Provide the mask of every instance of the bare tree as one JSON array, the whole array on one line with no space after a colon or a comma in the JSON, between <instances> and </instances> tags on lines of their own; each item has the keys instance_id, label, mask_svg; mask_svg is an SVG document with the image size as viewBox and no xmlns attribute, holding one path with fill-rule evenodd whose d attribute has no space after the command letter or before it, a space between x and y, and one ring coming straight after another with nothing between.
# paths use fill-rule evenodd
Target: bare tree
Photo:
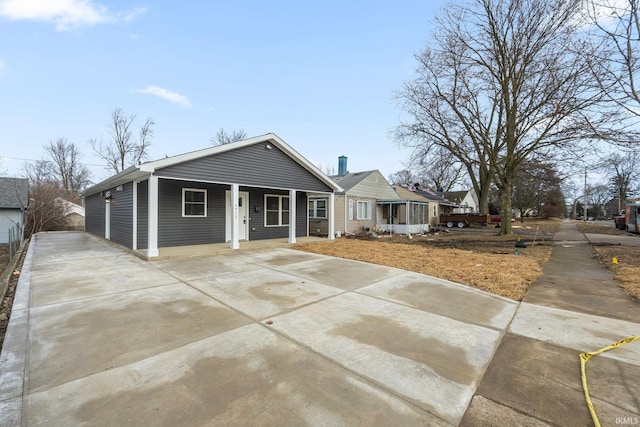
<instances>
[{"instance_id":1,"label":"bare tree","mask_svg":"<svg viewBox=\"0 0 640 427\"><path fill-rule=\"evenodd\" d=\"M596 43L601 43L605 48L600 54L589 58L595 66L593 76L611 100L631 114L640 117L640 88L637 83L640 78L640 37L639 0L590 0L586 2L589 17L597 30L592 36Z\"/></svg>"},{"instance_id":2,"label":"bare tree","mask_svg":"<svg viewBox=\"0 0 640 427\"><path fill-rule=\"evenodd\" d=\"M49 231L62 230L64 227L64 206L62 200L63 191L56 182L50 181L31 183L29 188L30 200L26 211L25 226L25 235L30 236L35 233L43 231Z\"/></svg>"},{"instance_id":3,"label":"bare tree","mask_svg":"<svg viewBox=\"0 0 640 427\"><path fill-rule=\"evenodd\" d=\"M640 154L634 150L616 152L611 155L603 162L606 167L612 191L618 202L618 211L622 210L629 194L633 188L633 186L640 176Z\"/></svg>"},{"instance_id":4,"label":"bare tree","mask_svg":"<svg viewBox=\"0 0 640 427\"><path fill-rule=\"evenodd\" d=\"M520 211L521 222L524 222L524 216L530 211L535 210L539 213L543 204L557 204L558 202L556 195L562 193L560 189L561 181L553 164L543 162L537 159L531 159L522 162L518 167L514 179L514 183L512 191L512 206ZM565 199L562 197L562 205Z\"/></svg>"},{"instance_id":5,"label":"bare tree","mask_svg":"<svg viewBox=\"0 0 640 427\"><path fill-rule=\"evenodd\" d=\"M81 191L85 189L90 182L90 172L87 167L80 163L81 155L74 143L70 143L64 138L59 138L54 141L50 141L44 148L49 157L47 168L51 178L58 182L63 190L76 202L79 198Z\"/></svg>"},{"instance_id":6,"label":"bare tree","mask_svg":"<svg viewBox=\"0 0 640 427\"><path fill-rule=\"evenodd\" d=\"M134 138L131 128L136 116L132 115L127 116L119 107L112 111L111 120L108 127L112 140L107 143L94 139L90 140L93 149L99 157L105 161L108 168L117 174L130 166L138 164L147 157L149 148L153 134L152 128L155 123L150 117L146 120L140 131L138 139Z\"/></svg>"},{"instance_id":7,"label":"bare tree","mask_svg":"<svg viewBox=\"0 0 640 427\"><path fill-rule=\"evenodd\" d=\"M417 183L417 178L410 169L403 169L389 175L388 179L391 184L394 185L406 186Z\"/></svg>"},{"instance_id":8,"label":"bare tree","mask_svg":"<svg viewBox=\"0 0 640 427\"><path fill-rule=\"evenodd\" d=\"M400 98L412 121L400 124L397 134L401 141L414 143L416 148L428 151L435 145L445 148L466 167L483 208L491 181L495 183L501 198L501 216L506 219L512 216L511 194L517 167L529 157L577 144L583 140L602 136L611 112L600 107L603 99L589 72L589 66L581 55L575 53L587 50L588 44L579 39L580 34L577 18L582 0L475 0L470 3L449 4L437 19L435 46L427 48L417 56L419 66L417 78L406 84ZM511 234L511 223L504 220L499 233Z\"/></svg>"},{"instance_id":9,"label":"bare tree","mask_svg":"<svg viewBox=\"0 0 640 427\"><path fill-rule=\"evenodd\" d=\"M215 137L210 139L211 143L215 146L219 145L223 145L242 140L246 138L246 134L244 130L241 129L237 130L234 129L231 133L227 133L222 126L219 131L216 133Z\"/></svg>"},{"instance_id":10,"label":"bare tree","mask_svg":"<svg viewBox=\"0 0 640 427\"><path fill-rule=\"evenodd\" d=\"M445 192L452 191L455 186L460 183L461 179L464 174L464 166L460 161L441 146L436 146L423 156L418 156L413 159L412 163L417 179L422 185L437 192Z\"/></svg>"}]
</instances>

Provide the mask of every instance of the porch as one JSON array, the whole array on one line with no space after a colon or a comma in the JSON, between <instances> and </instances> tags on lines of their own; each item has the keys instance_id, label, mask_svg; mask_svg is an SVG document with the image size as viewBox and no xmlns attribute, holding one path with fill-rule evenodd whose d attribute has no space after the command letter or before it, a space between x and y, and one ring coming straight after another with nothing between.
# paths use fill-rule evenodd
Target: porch
<instances>
[{"instance_id":1,"label":"porch","mask_svg":"<svg viewBox=\"0 0 640 427\"><path fill-rule=\"evenodd\" d=\"M392 201L377 201L377 208L381 214L377 218L382 218L383 222L376 223L376 231L381 232L387 232L395 234L421 234L429 231L429 202L425 202L409 200L394 200Z\"/></svg>"},{"instance_id":2,"label":"porch","mask_svg":"<svg viewBox=\"0 0 640 427\"><path fill-rule=\"evenodd\" d=\"M159 248L159 252L158 256L148 257L146 249L141 249L133 250L133 253L140 258L149 261L155 261L196 256L214 255L240 251L249 251L291 247L297 244L311 243L330 242L334 241L326 238L311 236L306 237L297 237L297 243L291 244L287 238L247 241L239 241L239 248L231 250L229 242L221 243L164 247Z\"/></svg>"}]
</instances>

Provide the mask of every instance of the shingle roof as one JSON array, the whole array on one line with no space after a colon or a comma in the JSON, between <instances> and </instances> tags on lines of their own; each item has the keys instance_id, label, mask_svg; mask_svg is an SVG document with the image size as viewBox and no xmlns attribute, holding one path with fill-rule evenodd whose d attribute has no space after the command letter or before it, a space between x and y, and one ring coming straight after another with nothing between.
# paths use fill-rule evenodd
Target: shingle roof
<instances>
[{"instance_id":1,"label":"shingle roof","mask_svg":"<svg viewBox=\"0 0 640 427\"><path fill-rule=\"evenodd\" d=\"M21 178L10 178L0 177L0 208L22 208L28 206L28 180Z\"/></svg>"},{"instance_id":2,"label":"shingle roof","mask_svg":"<svg viewBox=\"0 0 640 427\"><path fill-rule=\"evenodd\" d=\"M376 171L374 169L369 171L358 172L352 173L348 173L342 176L338 175L330 176L331 179L343 188L345 192L349 190L361 182L370 175Z\"/></svg>"}]
</instances>

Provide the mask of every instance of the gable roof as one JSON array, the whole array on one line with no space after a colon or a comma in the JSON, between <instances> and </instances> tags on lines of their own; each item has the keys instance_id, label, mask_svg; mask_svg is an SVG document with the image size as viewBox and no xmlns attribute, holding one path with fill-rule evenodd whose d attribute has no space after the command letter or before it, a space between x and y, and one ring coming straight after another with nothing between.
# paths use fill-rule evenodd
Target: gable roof
<instances>
[{"instance_id":1,"label":"gable roof","mask_svg":"<svg viewBox=\"0 0 640 427\"><path fill-rule=\"evenodd\" d=\"M23 178L4 178L0 178L0 208L25 208L28 204L28 180Z\"/></svg>"},{"instance_id":2,"label":"gable roof","mask_svg":"<svg viewBox=\"0 0 640 427\"><path fill-rule=\"evenodd\" d=\"M331 179L342 187L345 193L354 187L376 171L377 170L371 170L369 171L358 172L352 173L348 173L344 175L336 175L330 176Z\"/></svg>"},{"instance_id":3,"label":"gable roof","mask_svg":"<svg viewBox=\"0 0 640 427\"><path fill-rule=\"evenodd\" d=\"M295 150L287 144L274 133L270 133L263 135L235 142L186 153L153 161L146 162L138 166L132 166L121 172L105 180L86 190L83 194L87 195L110 189L118 185L134 180L145 179L159 169L202 158L215 155L261 143L267 143L272 144L283 152L311 174L319 180L335 191L342 191L342 188Z\"/></svg>"},{"instance_id":4,"label":"gable roof","mask_svg":"<svg viewBox=\"0 0 640 427\"><path fill-rule=\"evenodd\" d=\"M433 201L439 203L440 205L451 206L457 207L458 205L428 190L416 189L413 192L404 187L395 185L393 188L401 199L413 201L419 201L424 202Z\"/></svg>"},{"instance_id":5,"label":"gable roof","mask_svg":"<svg viewBox=\"0 0 640 427\"><path fill-rule=\"evenodd\" d=\"M440 194L445 198L453 202L457 203L461 203L462 201L466 196L468 192L468 190L465 190L461 191L454 191L438 193Z\"/></svg>"}]
</instances>

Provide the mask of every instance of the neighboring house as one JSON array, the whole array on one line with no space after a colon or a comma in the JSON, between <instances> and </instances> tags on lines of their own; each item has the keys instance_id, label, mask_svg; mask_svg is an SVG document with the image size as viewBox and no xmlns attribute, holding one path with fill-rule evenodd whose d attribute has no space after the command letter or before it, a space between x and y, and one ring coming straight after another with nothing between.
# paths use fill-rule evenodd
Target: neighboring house
<instances>
[{"instance_id":1,"label":"neighboring house","mask_svg":"<svg viewBox=\"0 0 640 427\"><path fill-rule=\"evenodd\" d=\"M335 230L343 234L349 233L354 234L371 231L381 218L382 212L377 205L377 200L382 199L398 198L392 188L381 173L377 170L352 173L348 173L346 169L346 157L341 156L339 160L339 174L330 178L344 190L335 194ZM325 195L312 195L309 200L309 225L310 233L323 236L328 234L328 222L326 218L328 201Z\"/></svg>"},{"instance_id":2,"label":"neighboring house","mask_svg":"<svg viewBox=\"0 0 640 427\"><path fill-rule=\"evenodd\" d=\"M74 231L84 231L85 227L85 208L77 204L62 198L56 199L62 204L63 208L63 224L65 230Z\"/></svg>"},{"instance_id":3,"label":"neighboring house","mask_svg":"<svg viewBox=\"0 0 640 427\"><path fill-rule=\"evenodd\" d=\"M453 213L475 213L479 212L479 202L478 198L474 189L469 189L471 190L466 190L449 192L445 192L437 193L451 202L452 202L460 206L454 209Z\"/></svg>"},{"instance_id":4,"label":"neighboring house","mask_svg":"<svg viewBox=\"0 0 640 427\"><path fill-rule=\"evenodd\" d=\"M295 244L296 237L308 236L308 193L324 194L328 201L327 210L329 230L333 231L333 194L342 189L274 133L133 166L85 191L86 231L139 251L143 249L148 259L159 256L159 248L229 242L231 249L239 249L239 241L284 238Z\"/></svg>"},{"instance_id":5,"label":"neighboring house","mask_svg":"<svg viewBox=\"0 0 640 427\"><path fill-rule=\"evenodd\" d=\"M380 231L404 234L415 234L429 231L429 228L438 225L440 214L452 212L458 205L449 201L438 195L427 190L422 190L413 186L406 187L398 186L392 186L397 195L397 199L383 200L378 200L378 205L382 210L382 221L376 225L376 229Z\"/></svg>"},{"instance_id":6,"label":"neighboring house","mask_svg":"<svg viewBox=\"0 0 640 427\"><path fill-rule=\"evenodd\" d=\"M13 229L13 234L17 240L22 240L29 194L28 187L28 180L20 178L0 178L0 243L9 243L9 229Z\"/></svg>"}]
</instances>

